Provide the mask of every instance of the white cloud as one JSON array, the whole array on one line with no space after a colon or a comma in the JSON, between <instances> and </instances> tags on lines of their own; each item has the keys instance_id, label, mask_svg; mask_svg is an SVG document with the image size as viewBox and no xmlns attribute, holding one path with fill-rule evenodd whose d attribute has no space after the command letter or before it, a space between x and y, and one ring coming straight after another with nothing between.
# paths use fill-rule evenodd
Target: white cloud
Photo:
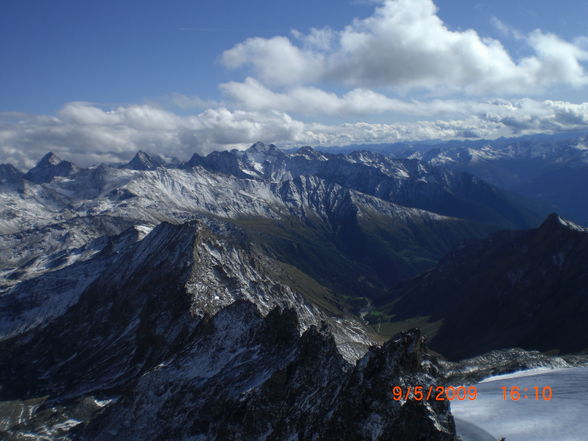
<instances>
[{"instance_id":1,"label":"white cloud","mask_svg":"<svg viewBox=\"0 0 588 441\"><path fill-rule=\"evenodd\" d=\"M504 102L503 106L497 108L484 114L483 118L488 121L492 121L501 125L515 135L530 133L553 133L572 130L588 130L588 103L577 104L561 101L537 101L529 99L523 99L512 102Z\"/></svg>"},{"instance_id":2,"label":"white cloud","mask_svg":"<svg viewBox=\"0 0 588 441\"><path fill-rule=\"evenodd\" d=\"M587 79L582 62L588 60L588 52L573 44L565 41L554 34L546 34L538 30L531 33L528 39L529 44L537 52L537 57L529 57L522 60L521 64L535 80L535 84L540 87L548 85L556 79L562 83L577 87L583 86L587 84Z\"/></svg>"},{"instance_id":3,"label":"white cloud","mask_svg":"<svg viewBox=\"0 0 588 441\"><path fill-rule=\"evenodd\" d=\"M103 162L115 162L127 160L139 149L155 153L187 159L195 152L205 154L213 150L244 148L256 141L271 142L284 146L317 145L337 145L371 143L388 143L412 140L484 138L522 134L588 129L588 103L575 104L562 101L508 100L501 99L482 103L466 102L461 106L471 111L456 119L382 124L363 122L332 124L307 123L294 119L285 112L233 110L223 108L209 109L196 115L182 116L151 105L123 106L107 109L88 103L69 103L55 116L8 113L0 114L0 162L9 162L27 169L49 150L82 165ZM460 107L459 101L436 101L436 106ZM428 103L420 103L424 109Z\"/></svg>"},{"instance_id":4,"label":"white cloud","mask_svg":"<svg viewBox=\"0 0 588 441\"><path fill-rule=\"evenodd\" d=\"M521 60L514 60L498 40L481 37L475 30L451 31L437 15L437 10L432 0L384 0L376 9L373 15L365 19L357 19L340 31L327 29L313 30L308 34L294 33L295 42L285 37L257 38L249 39L224 52L220 61L228 68L249 67L258 80L269 86L289 88L335 82L355 88L389 88L396 91L425 90L432 94L463 93L473 95L519 95L538 92L548 87L565 85L574 87L586 85L588 81L582 62L587 58L586 51L579 46L565 41L554 35L536 31L526 37L526 42L534 54Z\"/></svg>"},{"instance_id":5,"label":"white cloud","mask_svg":"<svg viewBox=\"0 0 588 441\"><path fill-rule=\"evenodd\" d=\"M28 168L49 150L84 165L100 162L112 162L127 159L139 150L186 158L195 152L206 153L215 150L246 146L258 140L269 142L282 139L298 140L304 128L304 124L281 112L261 112L231 111L224 108L209 109L197 115L181 116L154 106L146 105L122 106L107 110L88 103L67 103L56 117L25 114L0 114L0 156L4 160Z\"/></svg>"},{"instance_id":6,"label":"white cloud","mask_svg":"<svg viewBox=\"0 0 588 441\"><path fill-rule=\"evenodd\" d=\"M230 101L238 108L258 111L277 110L298 115L311 116L323 115L343 117L371 116L390 112L417 117L428 117L438 115L467 115L492 111L498 106L502 105L500 100L483 101L448 99L435 99L424 101L414 100L403 100L392 98L369 89L361 88L353 89L343 95L339 95L315 87L299 86L283 92L276 92L270 89L254 78L249 77L243 82L232 82L221 84L221 89L226 97Z\"/></svg>"},{"instance_id":7,"label":"white cloud","mask_svg":"<svg viewBox=\"0 0 588 441\"><path fill-rule=\"evenodd\" d=\"M235 106L252 111L266 111L274 109L291 114L310 116L323 115L346 117L371 116L390 112L429 119L435 117L462 119L475 114L484 120L500 121L517 133L519 124L523 125L524 129L537 129L541 126L548 130L553 130L561 125L561 130L568 130L572 124L577 128L583 128L586 124L585 117L588 113L587 103L576 104L559 101L538 101L526 98L520 99L494 99L490 100L452 99L435 99L426 101L394 99L367 89L354 89L340 96L314 87L297 87L284 92L275 92L265 86L254 78L248 78L243 82L231 82L220 85L226 96ZM529 127L524 121L535 121ZM415 126L425 123L419 121Z\"/></svg>"},{"instance_id":8,"label":"white cloud","mask_svg":"<svg viewBox=\"0 0 588 441\"><path fill-rule=\"evenodd\" d=\"M238 107L250 110L267 110L272 109L304 115L335 115L339 116L358 115L373 115L391 111L412 114L420 114L422 110L417 103L406 102L388 97L367 89L353 89L342 96L314 87L295 87L286 92L275 92L265 86L254 78L249 77L243 82L229 82L220 86L225 96Z\"/></svg>"},{"instance_id":9,"label":"white cloud","mask_svg":"<svg viewBox=\"0 0 588 441\"><path fill-rule=\"evenodd\" d=\"M508 25L493 15L490 20L494 26L504 37L513 38L516 40L523 40L525 37L523 33L516 29Z\"/></svg>"},{"instance_id":10,"label":"white cloud","mask_svg":"<svg viewBox=\"0 0 588 441\"><path fill-rule=\"evenodd\" d=\"M320 79L323 68L323 60L321 55L311 50L300 49L296 46L286 37L277 36L270 39L258 38L250 38L223 53L221 59L222 63L229 68L237 68L248 64L252 66L256 75L269 84L280 85L286 85L297 84L303 77L307 82Z\"/></svg>"}]
</instances>

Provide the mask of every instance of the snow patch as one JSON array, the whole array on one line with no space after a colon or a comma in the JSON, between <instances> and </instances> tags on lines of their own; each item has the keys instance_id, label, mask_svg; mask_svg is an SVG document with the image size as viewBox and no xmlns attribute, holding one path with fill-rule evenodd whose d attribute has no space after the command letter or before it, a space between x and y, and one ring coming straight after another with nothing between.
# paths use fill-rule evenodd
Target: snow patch
<instances>
[{"instance_id":1,"label":"snow patch","mask_svg":"<svg viewBox=\"0 0 588 441\"><path fill-rule=\"evenodd\" d=\"M487 432L497 439L504 437L509 441L585 441L588 430L588 367L561 369L534 369L490 378L476 385L478 392L477 399L472 401L452 401L451 406L452 412L458 421L458 434L463 435L460 431L465 426L460 421ZM529 396L516 401L503 399L503 387L511 388L516 386L520 388L521 396ZM554 393L551 401L535 400L535 387L539 388L540 394L544 387L550 387ZM464 435L464 441L483 441L483 438L468 438Z\"/></svg>"}]
</instances>

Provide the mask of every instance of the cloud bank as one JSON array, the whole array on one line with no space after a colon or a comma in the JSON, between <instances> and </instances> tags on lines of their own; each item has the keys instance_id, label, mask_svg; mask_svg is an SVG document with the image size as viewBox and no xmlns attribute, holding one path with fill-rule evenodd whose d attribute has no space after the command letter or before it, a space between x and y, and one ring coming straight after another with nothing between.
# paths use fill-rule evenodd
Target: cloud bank
<instances>
[{"instance_id":1,"label":"cloud bank","mask_svg":"<svg viewBox=\"0 0 588 441\"><path fill-rule=\"evenodd\" d=\"M205 154L213 150L244 148L256 141L272 142L282 146L319 145L324 146L369 143L388 143L405 141L483 138L584 129L588 128L588 103L576 104L560 101L538 101L522 99L517 101L499 100L477 104L478 113L451 120L436 120L382 124L358 122L331 125L305 122L294 119L284 112L231 110L224 108L208 109L196 115L183 116L151 105L135 105L105 109L93 104L76 102L66 104L57 116L6 113L0 114L0 162L10 162L24 169L30 167L49 150L81 165L128 160L138 149L186 159L196 152Z\"/></svg>"}]
</instances>

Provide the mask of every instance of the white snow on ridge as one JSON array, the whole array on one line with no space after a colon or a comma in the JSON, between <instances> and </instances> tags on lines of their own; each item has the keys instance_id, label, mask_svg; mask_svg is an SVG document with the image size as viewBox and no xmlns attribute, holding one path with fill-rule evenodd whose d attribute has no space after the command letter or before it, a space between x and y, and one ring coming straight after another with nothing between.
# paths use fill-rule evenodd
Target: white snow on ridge
<instances>
[{"instance_id":1,"label":"white snow on ridge","mask_svg":"<svg viewBox=\"0 0 588 441\"><path fill-rule=\"evenodd\" d=\"M575 231L586 232L588 232L588 229L582 227L570 221L563 219L559 216L558 219L559 223L568 228Z\"/></svg>"},{"instance_id":2,"label":"white snow on ridge","mask_svg":"<svg viewBox=\"0 0 588 441\"><path fill-rule=\"evenodd\" d=\"M532 375L538 375L553 372L557 370L561 370L566 368L555 369L551 367L538 367L540 368L535 368L511 373L498 375L490 377L484 379L479 383L484 383L496 381L499 381L516 378L525 377Z\"/></svg>"},{"instance_id":3,"label":"white snow on ridge","mask_svg":"<svg viewBox=\"0 0 588 441\"><path fill-rule=\"evenodd\" d=\"M484 382L476 384L478 395L475 401L451 401L452 412L457 420L458 433L462 436L464 441L485 441L484 437L476 437L477 431L467 429L479 429L480 433L486 432L498 439L505 437L507 441L586 441L588 432L588 367L542 371L533 370L489 378ZM515 401L510 399L504 400L502 387L507 387L509 391L515 386L520 388L521 396L529 396ZM550 387L554 393L551 400L535 400L535 387L542 391L544 387Z\"/></svg>"}]
</instances>

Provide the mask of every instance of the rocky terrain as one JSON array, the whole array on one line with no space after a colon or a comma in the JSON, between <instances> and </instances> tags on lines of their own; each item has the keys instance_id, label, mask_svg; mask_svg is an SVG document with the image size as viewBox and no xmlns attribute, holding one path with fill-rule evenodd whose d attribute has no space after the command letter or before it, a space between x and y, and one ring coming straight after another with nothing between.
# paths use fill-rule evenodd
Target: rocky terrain
<instances>
[{"instance_id":1,"label":"rocky terrain","mask_svg":"<svg viewBox=\"0 0 588 441\"><path fill-rule=\"evenodd\" d=\"M3 331L0 343L0 369L2 381L0 410L2 439L19 440L32 436L49 440L154 439L258 440L302 439L395 439L456 440L447 402L395 402L389 395L391 385L435 385L440 373L436 356L427 351L422 335L415 331L399 336L380 347L368 348L373 341L369 331L358 321L324 311L279 281L280 264L252 249L231 224L205 219L178 225L162 223L144 237L134 228L114 238L104 249L92 257L22 283L1 298Z\"/></svg>"},{"instance_id":2,"label":"rocky terrain","mask_svg":"<svg viewBox=\"0 0 588 441\"><path fill-rule=\"evenodd\" d=\"M421 332L413 329L387 340L370 322L375 306L391 301L389 286L432 269L443 256L460 245L502 228L528 228L538 225L543 213L531 202L493 186L469 174L449 170L415 159L395 159L376 153L325 154L306 147L287 153L259 142L244 151L216 152L182 162L140 152L127 164L80 167L49 153L26 174L5 163L0 170L0 438L8 440L222 440L383 440L458 441L448 402L391 399L390 387L443 385L457 369L429 350ZM397 295L395 305L412 317L410 296ZM585 231L557 220L567 230L584 235ZM526 237L527 232L513 232L508 237ZM469 351L469 341L454 340ZM557 264L566 269L567 257Z\"/></svg>"}]
</instances>

